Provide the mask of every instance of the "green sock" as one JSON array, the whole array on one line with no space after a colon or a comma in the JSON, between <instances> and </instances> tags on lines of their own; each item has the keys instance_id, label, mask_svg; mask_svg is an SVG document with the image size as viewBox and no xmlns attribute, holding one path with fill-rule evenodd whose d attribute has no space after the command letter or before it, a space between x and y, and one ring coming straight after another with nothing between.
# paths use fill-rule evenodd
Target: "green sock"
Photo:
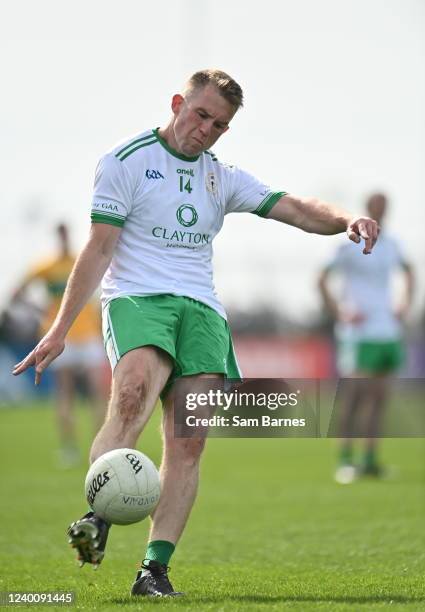
<instances>
[{"instance_id":1,"label":"green sock","mask_svg":"<svg viewBox=\"0 0 425 612\"><path fill-rule=\"evenodd\" d=\"M367 467L371 467L376 465L376 454L375 449L367 449L364 455L364 466Z\"/></svg>"},{"instance_id":2,"label":"green sock","mask_svg":"<svg viewBox=\"0 0 425 612\"><path fill-rule=\"evenodd\" d=\"M158 540L148 542L147 552L146 550L145 560L152 561L156 561L162 564L168 565L168 563L175 549L175 545L168 541Z\"/></svg>"},{"instance_id":3,"label":"green sock","mask_svg":"<svg viewBox=\"0 0 425 612\"><path fill-rule=\"evenodd\" d=\"M352 450L351 446L345 446L341 448L340 453L340 464L343 465L351 465L352 463Z\"/></svg>"}]
</instances>

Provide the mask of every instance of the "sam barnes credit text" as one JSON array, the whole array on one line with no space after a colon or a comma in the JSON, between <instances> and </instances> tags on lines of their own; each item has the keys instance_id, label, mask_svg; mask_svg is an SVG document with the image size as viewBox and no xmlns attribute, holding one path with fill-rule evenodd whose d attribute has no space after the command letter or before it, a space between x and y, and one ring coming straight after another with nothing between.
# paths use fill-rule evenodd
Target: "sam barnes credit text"
<instances>
[{"instance_id":1,"label":"sam barnes credit text","mask_svg":"<svg viewBox=\"0 0 425 612\"><path fill-rule=\"evenodd\" d=\"M307 421L303 418L273 418L267 415L262 415L261 417L249 418L243 418L237 415L233 415L232 417L227 417L216 415L209 418L201 418L194 415L188 415L185 420L187 426L192 427L278 427L305 427Z\"/></svg>"}]
</instances>

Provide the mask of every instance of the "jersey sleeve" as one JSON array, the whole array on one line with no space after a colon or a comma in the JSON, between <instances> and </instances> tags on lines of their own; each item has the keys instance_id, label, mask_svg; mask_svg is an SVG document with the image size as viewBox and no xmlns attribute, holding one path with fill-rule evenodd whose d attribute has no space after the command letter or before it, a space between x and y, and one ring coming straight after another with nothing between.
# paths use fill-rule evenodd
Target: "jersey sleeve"
<instances>
[{"instance_id":1,"label":"jersey sleeve","mask_svg":"<svg viewBox=\"0 0 425 612\"><path fill-rule=\"evenodd\" d=\"M229 190L227 196L225 214L236 212L251 212L264 218L281 197L288 193L284 191L274 191L267 185L260 181L252 175L234 166L227 168L229 175Z\"/></svg>"},{"instance_id":2,"label":"jersey sleeve","mask_svg":"<svg viewBox=\"0 0 425 612\"><path fill-rule=\"evenodd\" d=\"M127 217L131 211L133 198L130 178L124 165L113 154L107 154L100 160L96 169L91 210L91 219L93 223L104 223L122 227Z\"/></svg>"}]
</instances>

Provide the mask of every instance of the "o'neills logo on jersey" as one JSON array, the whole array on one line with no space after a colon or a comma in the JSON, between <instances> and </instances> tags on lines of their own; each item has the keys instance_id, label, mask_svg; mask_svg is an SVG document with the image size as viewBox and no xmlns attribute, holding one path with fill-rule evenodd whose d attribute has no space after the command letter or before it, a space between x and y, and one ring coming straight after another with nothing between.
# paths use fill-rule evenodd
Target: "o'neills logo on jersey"
<instances>
[{"instance_id":1,"label":"o'neills logo on jersey","mask_svg":"<svg viewBox=\"0 0 425 612\"><path fill-rule=\"evenodd\" d=\"M182 169L180 168L176 170L177 174L181 174L186 175L193 177L195 176L194 173L193 169Z\"/></svg>"},{"instance_id":2,"label":"o'neills logo on jersey","mask_svg":"<svg viewBox=\"0 0 425 612\"><path fill-rule=\"evenodd\" d=\"M196 245L209 244L210 240L210 234L196 233L187 231L175 230L171 230L167 228L157 226L152 229L152 235L156 238L167 240L170 243L176 243L176 246L180 245Z\"/></svg>"}]
</instances>

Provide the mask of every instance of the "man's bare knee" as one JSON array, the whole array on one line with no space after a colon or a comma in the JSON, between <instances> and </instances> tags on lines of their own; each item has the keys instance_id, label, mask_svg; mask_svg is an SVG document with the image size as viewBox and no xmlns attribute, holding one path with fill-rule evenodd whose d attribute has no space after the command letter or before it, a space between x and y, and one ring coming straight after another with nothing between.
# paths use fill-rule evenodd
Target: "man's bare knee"
<instances>
[{"instance_id":1,"label":"man's bare knee","mask_svg":"<svg viewBox=\"0 0 425 612\"><path fill-rule=\"evenodd\" d=\"M165 454L174 462L178 462L179 464L192 465L198 463L204 449L206 440L205 438L169 438L166 442Z\"/></svg>"},{"instance_id":2,"label":"man's bare knee","mask_svg":"<svg viewBox=\"0 0 425 612\"><path fill-rule=\"evenodd\" d=\"M116 398L112 400L115 404L115 408L114 412L124 423L128 423L136 421L141 417L146 399L148 390L145 382L141 381L137 383L126 383L120 386L117 392Z\"/></svg>"}]
</instances>

